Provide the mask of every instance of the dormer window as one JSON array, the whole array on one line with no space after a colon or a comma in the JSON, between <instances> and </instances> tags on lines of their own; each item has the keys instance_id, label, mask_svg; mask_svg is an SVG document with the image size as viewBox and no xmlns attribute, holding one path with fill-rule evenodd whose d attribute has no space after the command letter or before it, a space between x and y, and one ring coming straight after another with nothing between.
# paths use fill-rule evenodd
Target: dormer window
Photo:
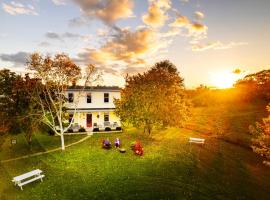
<instances>
[{"instance_id":1,"label":"dormer window","mask_svg":"<svg viewBox=\"0 0 270 200\"><path fill-rule=\"evenodd\" d=\"M92 103L91 93L87 93L87 103Z\"/></svg>"},{"instance_id":2,"label":"dormer window","mask_svg":"<svg viewBox=\"0 0 270 200\"><path fill-rule=\"evenodd\" d=\"M104 93L104 103L109 103L109 93Z\"/></svg>"},{"instance_id":3,"label":"dormer window","mask_svg":"<svg viewBox=\"0 0 270 200\"><path fill-rule=\"evenodd\" d=\"M74 99L74 94L72 93L68 93L68 101L69 103L73 103Z\"/></svg>"}]
</instances>

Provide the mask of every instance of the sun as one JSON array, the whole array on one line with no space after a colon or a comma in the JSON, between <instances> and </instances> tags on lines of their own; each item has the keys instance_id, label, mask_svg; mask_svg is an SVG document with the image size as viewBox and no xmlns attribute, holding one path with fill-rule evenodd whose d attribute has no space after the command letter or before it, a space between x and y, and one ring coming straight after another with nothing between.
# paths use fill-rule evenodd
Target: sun
<instances>
[{"instance_id":1,"label":"sun","mask_svg":"<svg viewBox=\"0 0 270 200\"><path fill-rule=\"evenodd\" d=\"M218 72L210 74L212 75L211 79L211 84L216 87L222 89L228 88L232 88L234 83L239 79L238 75L231 72Z\"/></svg>"}]
</instances>

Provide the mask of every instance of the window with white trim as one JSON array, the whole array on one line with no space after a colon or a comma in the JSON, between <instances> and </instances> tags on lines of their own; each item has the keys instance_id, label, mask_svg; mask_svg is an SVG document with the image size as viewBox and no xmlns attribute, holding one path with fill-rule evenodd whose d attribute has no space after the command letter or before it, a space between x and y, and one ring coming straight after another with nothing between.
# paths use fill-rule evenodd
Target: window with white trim
<instances>
[{"instance_id":1,"label":"window with white trim","mask_svg":"<svg viewBox=\"0 0 270 200\"><path fill-rule=\"evenodd\" d=\"M69 103L73 103L74 99L74 94L72 93L68 93L68 101Z\"/></svg>"},{"instance_id":2,"label":"window with white trim","mask_svg":"<svg viewBox=\"0 0 270 200\"><path fill-rule=\"evenodd\" d=\"M87 98L86 96L87 102L88 103L92 103L92 98L91 93L87 93Z\"/></svg>"},{"instance_id":3,"label":"window with white trim","mask_svg":"<svg viewBox=\"0 0 270 200\"><path fill-rule=\"evenodd\" d=\"M104 93L104 103L109 103L109 93Z\"/></svg>"},{"instance_id":4,"label":"window with white trim","mask_svg":"<svg viewBox=\"0 0 270 200\"><path fill-rule=\"evenodd\" d=\"M109 122L109 113L104 113L104 122Z\"/></svg>"}]
</instances>

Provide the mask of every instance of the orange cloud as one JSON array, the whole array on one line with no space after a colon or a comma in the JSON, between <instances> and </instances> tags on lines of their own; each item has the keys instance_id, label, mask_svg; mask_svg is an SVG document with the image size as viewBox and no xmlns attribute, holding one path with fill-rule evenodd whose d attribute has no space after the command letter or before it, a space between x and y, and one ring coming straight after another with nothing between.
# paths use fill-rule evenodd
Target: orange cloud
<instances>
[{"instance_id":1,"label":"orange cloud","mask_svg":"<svg viewBox=\"0 0 270 200\"><path fill-rule=\"evenodd\" d=\"M176 18L174 22L169 25L172 27L184 27L189 25L190 24L189 19L185 16L181 16L177 18L177 20Z\"/></svg>"},{"instance_id":2,"label":"orange cloud","mask_svg":"<svg viewBox=\"0 0 270 200\"><path fill-rule=\"evenodd\" d=\"M158 7L166 9L166 10L171 8L171 1L169 0L150 0L150 2L152 2L158 6Z\"/></svg>"},{"instance_id":3,"label":"orange cloud","mask_svg":"<svg viewBox=\"0 0 270 200\"><path fill-rule=\"evenodd\" d=\"M188 30L188 36L194 37L193 38L193 40L198 41L196 40L200 40L206 38L207 34L208 27L205 25L195 22L191 23L187 26Z\"/></svg>"},{"instance_id":4,"label":"orange cloud","mask_svg":"<svg viewBox=\"0 0 270 200\"><path fill-rule=\"evenodd\" d=\"M117 20L122 18L126 18L132 16L132 14L133 2L129 0L111 0L105 7L96 11L96 15L104 21L111 23Z\"/></svg>"},{"instance_id":5,"label":"orange cloud","mask_svg":"<svg viewBox=\"0 0 270 200\"><path fill-rule=\"evenodd\" d=\"M117 63L136 64L141 64L145 63L145 59L146 57L154 54L158 51L166 46L166 43L161 41L160 34L148 28L141 28L133 32L128 30L119 29L117 34L114 34L113 39L108 40L105 44L98 49L85 49L83 53L78 54L79 60L80 60L86 63L89 62L95 63L103 65L109 65Z\"/></svg>"},{"instance_id":6,"label":"orange cloud","mask_svg":"<svg viewBox=\"0 0 270 200\"><path fill-rule=\"evenodd\" d=\"M171 8L171 4L170 0L151 0L149 1L150 5L148 9L148 13L144 14L142 17L143 22L148 25L154 28L158 28L163 26L168 19L169 18L167 14L166 16L166 11Z\"/></svg>"},{"instance_id":7,"label":"orange cloud","mask_svg":"<svg viewBox=\"0 0 270 200\"><path fill-rule=\"evenodd\" d=\"M179 17L175 19L175 21L168 25L171 27L176 28L184 28L186 31L186 33L181 34L184 36L191 37L196 41L200 39L202 39L206 37L208 28L207 26L201 23L197 22L192 22L185 16L179 16Z\"/></svg>"},{"instance_id":8,"label":"orange cloud","mask_svg":"<svg viewBox=\"0 0 270 200\"><path fill-rule=\"evenodd\" d=\"M237 68L231 72L234 74L241 74L242 72L242 70L238 68Z\"/></svg>"},{"instance_id":9,"label":"orange cloud","mask_svg":"<svg viewBox=\"0 0 270 200\"><path fill-rule=\"evenodd\" d=\"M133 10L132 12L133 6L133 1L131 0L112 0L108 1L104 0L72 0L79 5L84 14L88 16L92 16L96 17L100 19L106 23L111 24L120 19L131 17L133 14Z\"/></svg>"},{"instance_id":10,"label":"orange cloud","mask_svg":"<svg viewBox=\"0 0 270 200\"><path fill-rule=\"evenodd\" d=\"M207 30L207 26L204 25L199 23L192 23L191 25L190 23L190 28L193 30L201 32L205 32L203 31Z\"/></svg>"}]
</instances>

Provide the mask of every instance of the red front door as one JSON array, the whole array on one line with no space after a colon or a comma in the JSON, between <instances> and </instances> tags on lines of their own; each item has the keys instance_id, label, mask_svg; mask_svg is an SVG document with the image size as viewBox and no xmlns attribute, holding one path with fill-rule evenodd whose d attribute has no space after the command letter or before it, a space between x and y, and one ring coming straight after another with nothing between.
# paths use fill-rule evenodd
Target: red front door
<instances>
[{"instance_id":1,"label":"red front door","mask_svg":"<svg viewBox=\"0 0 270 200\"><path fill-rule=\"evenodd\" d=\"M92 114L87 114L86 119L86 125L88 128L92 127Z\"/></svg>"}]
</instances>

